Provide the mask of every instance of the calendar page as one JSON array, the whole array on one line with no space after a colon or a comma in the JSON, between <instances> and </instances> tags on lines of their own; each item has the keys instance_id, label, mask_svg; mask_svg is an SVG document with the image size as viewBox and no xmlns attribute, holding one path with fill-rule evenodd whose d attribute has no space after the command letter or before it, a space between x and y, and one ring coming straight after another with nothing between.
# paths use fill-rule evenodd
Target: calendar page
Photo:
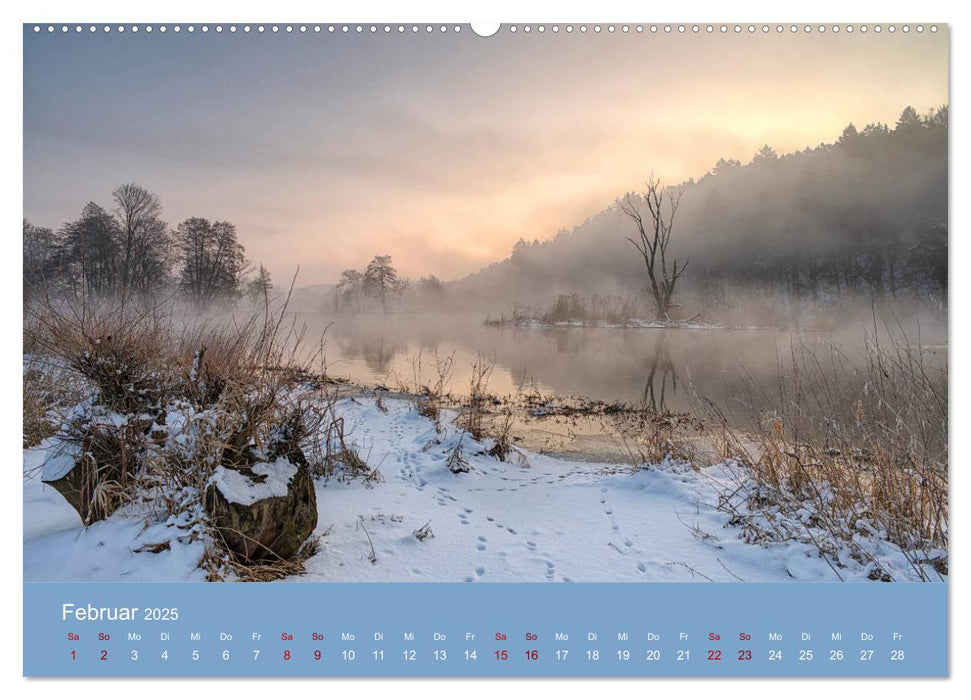
<instances>
[{"instance_id":1,"label":"calendar page","mask_svg":"<svg viewBox=\"0 0 971 700\"><path fill-rule=\"evenodd\" d=\"M949 486L948 419L948 25L940 23L628 23L28 23L23 25L23 675L33 677L931 677L948 675Z\"/></svg>"}]
</instances>

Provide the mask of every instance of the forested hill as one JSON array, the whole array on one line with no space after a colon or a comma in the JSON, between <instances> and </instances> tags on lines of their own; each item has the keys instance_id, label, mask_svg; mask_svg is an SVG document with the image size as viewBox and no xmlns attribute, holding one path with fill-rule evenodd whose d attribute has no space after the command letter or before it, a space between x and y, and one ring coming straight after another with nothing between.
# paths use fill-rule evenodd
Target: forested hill
<instances>
[{"instance_id":1,"label":"forested hill","mask_svg":"<svg viewBox=\"0 0 971 700\"><path fill-rule=\"evenodd\" d=\"M849 124L835 142L781 156L765 145L748 164L722 159L701 179L681 184L683 191L670 249L679 260L691 259L679 290L698 304L716 305L735 292L754 291L776 298L810 298L827 301L849 294L901 296L919 294L945 300L947 281L948 169L948 114L945 106L923 117L908 106L893 127L878 123L859 129ZM644 290L644 262L624 236L636 234L631 222L614 204L577 227L544 242L520 240L508 258L449 285L452 299L492 299L504 303L539 303L561 292L638 294ZM645 164L645 181L651 172Z\"/></svg>"}]
</instances>

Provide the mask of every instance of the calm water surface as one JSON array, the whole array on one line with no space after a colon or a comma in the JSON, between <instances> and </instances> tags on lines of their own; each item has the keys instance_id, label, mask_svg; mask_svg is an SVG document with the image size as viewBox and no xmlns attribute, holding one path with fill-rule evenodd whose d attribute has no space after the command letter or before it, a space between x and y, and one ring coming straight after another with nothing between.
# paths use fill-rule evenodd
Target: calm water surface
<instances>
[{"instance_id":1,"label":"calm water surface","mask_svg":"<svg viewBox=\"0 0 971 700\"><path fill-rule=\"evenodd\" d=\"M754 381L769 394L787 368L793 347L805 347L825 362L836 351L847 363L861 362L865 328L862 324L834 332L817 331L571 328L496 327L483 325L481 314L422 314L335 316L324 314L300 314L300 320L307 326L306 345L316 345L323 330L327 373L369 385L384 385L391 388L435 381L435 362L453 356L454 370L446 390L458 395L468 394L472 367L480 357L495 366L489 378L489 391L499 395L513 394L520 387L560 395L583 396L608 402L646 403L673 410L689 410L695 393L723 404L750 392ZM929 333L925 327L920 336L930 362L946 362L946 329Z\"/></svg>"}]
</instances>

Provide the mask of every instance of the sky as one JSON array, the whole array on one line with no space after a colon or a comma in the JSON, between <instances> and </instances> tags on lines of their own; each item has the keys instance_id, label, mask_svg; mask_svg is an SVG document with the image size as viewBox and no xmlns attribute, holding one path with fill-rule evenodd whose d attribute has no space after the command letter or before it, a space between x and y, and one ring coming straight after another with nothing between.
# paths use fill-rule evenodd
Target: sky
<instances>
[{"instance_id":1,"label":"sky","mask_svg":"<svg viewBox=\"0 0 971 700\"><path fill-rule=\"evenodd\" d=\"M652 173L670 184L705 174L721 156L747 161L766 142L781 153L834 141L847 123L894 122L905 105L922 113L948 102L948 50L945 26L935 33L716 34L501 32L485 39L463 27L461 33L249 33L36 33L24 28L24 217L52 229L77 218L88 200L110 208L112 189L123 182L137 182L160 196L165 219L173 226L191 215L234 222L251 261L263 263L277 279L288 279L299 264L301 284L335 283L344 268L363 268L374 255L389 254L402 275L456 279L506 256L518 238L543 240L583 222L626 192L640 188Z\"/></svg>"}]
</instances>

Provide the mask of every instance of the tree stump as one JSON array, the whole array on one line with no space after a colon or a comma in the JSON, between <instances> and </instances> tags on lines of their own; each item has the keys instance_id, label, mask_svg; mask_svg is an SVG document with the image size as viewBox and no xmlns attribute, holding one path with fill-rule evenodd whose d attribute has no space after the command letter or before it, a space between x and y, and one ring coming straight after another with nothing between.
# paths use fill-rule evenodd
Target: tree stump
<instances>
[{"instance_id":1,"label":"tree stump","mask_svg":"<svg viewBox=\"0 0 971 700\"><path fill-rule=\"evenodd\" d=\"M229 550L244 562L265 562L293 559L317 525L316 495L311 475L307 467L295 465L283 456L272 462L261 462L246 468L218 467L206 488L205 509L211 521Z\"/></svg>"}]
</instances>

